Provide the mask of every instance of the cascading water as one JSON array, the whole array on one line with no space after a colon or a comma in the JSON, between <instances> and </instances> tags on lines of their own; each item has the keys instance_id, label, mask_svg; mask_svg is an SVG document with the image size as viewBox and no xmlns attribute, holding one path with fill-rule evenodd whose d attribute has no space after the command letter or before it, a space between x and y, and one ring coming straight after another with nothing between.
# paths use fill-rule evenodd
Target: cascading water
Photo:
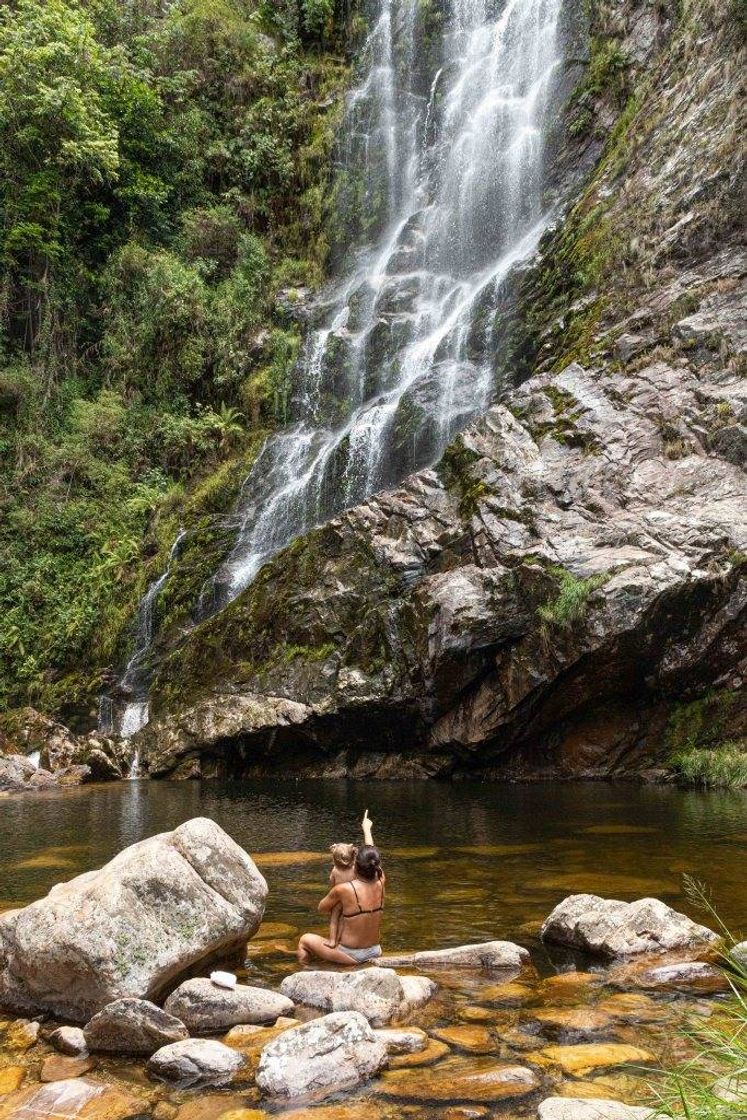
<instances>
[{"instance_id":1,"label":"cascading water","mask_svg":"<svg viewBox=\"0 0 747 1120\"><path fill-rule=\"evenodd\" d=\"M293 405L295 422L268 440L243 486L237 510L238 532L231 554L203 590L197 612L199 619L215 612L243 590L269 558L313 526L437 459L455 433L488 405L493 394L493 322L508 272L532 253L549 221L542 208L544 134L561 61L558 31L562 0L435 0L377 0L375 20L364 51L362 84L350 95L343 131L338 214L358 245L316 307L317 326L308 337ZM152 604L168 572L151 589L141 605L137 647L119 689L131 698L119 730L130 735L147 721L146 654L152 633Z\"/></svg>"}]
</instances>

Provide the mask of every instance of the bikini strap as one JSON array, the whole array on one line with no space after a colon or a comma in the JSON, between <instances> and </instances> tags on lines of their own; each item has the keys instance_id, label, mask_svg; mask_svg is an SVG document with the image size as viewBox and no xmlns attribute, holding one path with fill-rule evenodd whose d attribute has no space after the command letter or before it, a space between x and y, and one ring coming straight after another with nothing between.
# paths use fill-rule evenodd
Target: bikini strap
<instances>
[{"instance_id":1,"label":"bikini strap","mask_svg":"<svg viewBox=\"0 0 747 1120\"><path fill-rule=\"evenodd\" d=\"M354 880L350 880L350 884L353 890L358 908L358 913L363 913L363 909L360 902L354 883Z\"/></svg>"}]
</instances>

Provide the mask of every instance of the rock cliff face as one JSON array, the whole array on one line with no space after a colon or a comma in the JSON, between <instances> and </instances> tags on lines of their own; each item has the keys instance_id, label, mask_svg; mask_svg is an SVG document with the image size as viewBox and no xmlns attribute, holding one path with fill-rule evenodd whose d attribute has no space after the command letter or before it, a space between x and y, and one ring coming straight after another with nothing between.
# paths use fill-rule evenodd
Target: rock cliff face
<instances>
[{"instance_id":1,"label":"rock cliff face","mask_svg":"<svg viewBox=\"0 0 747 1120\"><path fill-rule=\"evenodd\" d=\"M484 418L458 437L440 462L296 542L262 570L254 585L221 614L200 627L161 665L154 687L152 721L140 741L151 774L268 772L335 775L607 774L653 767L666 751L666 728L675 705L715 688L726 695L736 725L745 663L747 512L745 481L745 252L739 248L738 83L743 35L731 5L713 0L690 0L672 26L653 3L594 6L590 63L571 103L568 145L557 157L559 181L573 162L595 165L572 210L542 244L540 259L516 280L516 302L501 324L496 376L513 384Z\"/></svg>"}]
</instances>

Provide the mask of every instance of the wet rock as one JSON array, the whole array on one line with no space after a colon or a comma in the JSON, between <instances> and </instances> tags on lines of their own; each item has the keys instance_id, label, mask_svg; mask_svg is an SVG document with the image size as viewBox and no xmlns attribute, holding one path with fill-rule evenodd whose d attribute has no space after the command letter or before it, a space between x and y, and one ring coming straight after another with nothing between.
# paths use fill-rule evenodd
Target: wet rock
<instances>
[{"instance_id":1,"label":"wet rock","mask_svg":"<svg viewBox=\"0 0 747 1120\"><path fill-rule=\"evenodd\" d=\"M28 782L28 790L39 790L53 788L57 787L58 783L56 777L49 771L39 768L32 775Z\"/></svg>"},{"instance_id":2,"label":"wet rock","mask_svg":"<svg viewBox=\"0 0 747 1120\"><path fill-rule=\"evenodd\" d=\"M237 951L260 925L268 886L248 855L215 822L197 817L169 833L158 835L127 848L101 870L88 873L53 888L47 897L27 907L0 916L0 1003L19 1010L44 1011L75 1021L85 1021L114 1000L125 997L154 998L198 961Z\"/></svg>"},{"instance_id":3,"label":"wet rock","mask_svg":"<svg viewBox=\"0 0 747 1120\"><path fill-rule=\"evenodd\" d=\"M38 1041L40 1026L39 1022L23 1019L19 1019L12 1022L6 1033L5 1045L9 1050L20 1051L29 1049Z\"/></svg>"},{"instance_id":4,"label":"wet rock","mask_svg":"<svg viewBox=\"0 0 747 1120\"><path fill-rule=\"evenodd\" d=\"M96 1061L89 1057L74 1057L58 1055L51 1055L44 1060L41 1067L40 1078L41 1082L51 1082L81 1077L95 1067Z\"/></svg>"},{"instance_id":5,"label":"wet rock","mask_svg":"<svg viewBox=\"0 0 747 1120\"><path fill-rule=\"evenodd\" d=\"M61 1053L70 1056L80 1056L87 1055L88 1049L83 1029L77 1027L63 1026L53 1031L49 1038L50 1043Z\"/></svg>"},{"instance_id":6,"label":"wet rock","mask_svg":"<svg viewBox=\"0 0 747 1120\"><path fill-rule=\"evenodd\" d=\"M408 1029L379 1029L374 1032L378 1040L384 1043L388 1054L393 1055L409 1054L422 1052L427 1046L429 1039L427 1034L419 1028L410 1028Z\"/></svg>"},{"instance_id":7,"label":"wet rock","mask_svg":"<svg viewBox=\"0 0 747 1120\"><path fill-rule=\"evenodd\" d=\"M434 1037L446 1043L451 1047L474 1054L487 1054L494 1053L497 1049L496 1039L486 1027L454 1025L433 1030Z\"/></svg>"},{"instance_id":8,"label":"wet rock","mask_svg":"<svg viewBox=\"0 0 747 1120\"><path fill-rule=\"evenodd\" d=\"M364 1015L373 1026L382 1026L388 1023L400 1013L407 1002L407 997L399 976L391 969L369 969L359 972L349 973L309 970L286 977L281 984L281 992L294 1002L332 1012L356 1011Z\"/></svg>"},{"instance_id":9,"label":"wet rock","mask_svg":"<svg viewBox=\"0 0 747 1120\"><path fill-rule=\"evenodd\" d=\"M12 793L22 791L26 789L30 780L35 772L35 767L25 756L13 754L13 755L0 756L0 791Z\"/></svg>"},{"instance_id":10,"label":"wet rock","mask_svg":"<svg viewBox=\"0 0 747 1120\"><path fill-rule=\"evenodd\" d=\"M245 1058L241 1053L217 1041L202 1039L187 1039L161 1048L152 1055L147 1064L148 1071L154 1078L177 1084L182 1088L202 1086L222 1086L230 1083L245 1063Z\"/></svg>"},{"instance_id":11,"label":"wet rock","mask_svg":"<svg viewBox=\"0 0 747 1120\"><path fill-rule=\"evenodd\" d=\"M208 979L192 979L186 981L170 995L164 1006L166 1011L178 1017L192 1032L211 1032L218 1031L240 1024L270 1024L282 1016L292 1016L294 1009L293 1001L286 996L268 989L243 985L230 989L219 987Z\"/></svg>"},{"instance_id":12,"label":"wet rock","mask_svg":"<svg viewBox=\"0 0 747 1120\"><path fill-rule=\"evenodd\" d=\"M492 941L478 944L461 946L439 950L420 951L415 953L383 956L374 962L379 967L456 968L490 970L495 969L512 969L518 971L529 959L529 952L522 947L506 941Z\"/></svg>"},{"instance_id":13,"label":"wet rock","mask_svg":"<svg viewBox=\"0 0 747 1120\"><path fill-rule=\"evenodd\" d=\"M744 969L747 970L747 939L734 945L730 951L730 955L735 962Z\"/></svg>"},{"instance_id":14,"label":"wet rock","mask_svg":"<svg viewBox=\"0 0 747 1120\"><path fill-rule=\"evenodd\" d=\"M178 1018L148 1001L136 998L125 998L110 1003L88 1022L83 1032L88 1049L94 1051L149 1055L167 1044L183 1040L189 1037L188 1029Z\"/></svg>"},{"instance_id":15,"label":"wet rock","mask_svg":"<svg viewBox=\"0 0 747 1120\"><path fill-rule=\"evenodd\" d=\"M654 898L646 898L629 903L582 894L569 896L555 908L542 926L541 937L545 940L567 945L573 948L610 957L622 957L635 954L705 946L718 940L717 934Z\"/></svg>"},{"instance_id":16,"label":"wet rock","mask_svg":"<svg viewBox=\"0 0 747 1120\"><path fill-rule=\"evenodd\" d=\"M633 1023L644 1022L644 1023L661 1021L668 1017L667 1009L642 993L628 992L622 992L600 1001L595 1007L595 1011L608 1015L617 1020Z\"/></svg>"},{"instance_id":17,"label":"wet rock","mask_svg":"<svg viewBox=\"0 0 747 1120\"><path fill-rule=\"evenodd\" d=\"M415 1079L409 1071L399 1070L385 1073L376 1090L387 1097L437 1103L465 1100L483 1103L521 1097L530 1093L540 1084L536 1074L527 1067L510 1063L482 1064L471 1070L465 1067L464 1063L448 1063L433 1069L423 1069Z\"/></svg>"},{"instance_id":18,"label":"wet rock","mask_svg":"<svg viewBox=\"0 0 747 1120\"><path fill-rule=\"evenodd\" d=\"M389 1062L389 1069L405 1069L429 1066L434 1064L450 1053L450 1048L446 1043L433 1039L429 1039L426 1046L423 1050L407 1054L392 1056Z\"/></svg>"},{"instance_id":19,"label":"wet rock","mask_svg":"<svg viewBox=\"0 0 747 1120\"><path fill-rule=\"evenodd\" d=\"M122 779L123 775L115 760L105 753L100 749L92 749L87 756L87 764L91 772L91 777L93 781L100 782L118 780Z\"/></svg>"},{"instance_id":20,"label":"wet rock","mask_svg":"<svg viewBox=\"0 0 747 1120\"><path fill-rule=\"evenodd\" d=\"M64 786L76 786L91 780L92 774L90 767L84 764L72 764L55 770L54 775L57 784Z\"/></svg>"},{"instance_id":21,"label":"wet rock","mask_svg":"<svg viewBox=\"0 0 747 1120\"><path fill-rule=\"evenodd\" d=\"M698 994L711 994L729 991L729 985L724 973L720 968L703 961L681 960L667 964L654 966L640 963L619 968L612 971L609 976L609 983L614 986L624 988L640 988L654 990L690 992Z\"/></svg>"},{"instance_id":22,"label":"wet rock","mask_svg":"<svg viewBox=\"0 0 747 1120\"><path fill-rule=\"evenodd\" d=\"M527 985L515 982L511 982L503 984L489 986L481 991L480 998L488 1002L512 1006L519 1005L532 998L534 994L531 988Z\"/></svg>"},{"instance_id":23,"label":"wet rock","mask_svg":"<svg viewBox=\"0 0 747 1120\"><path fill-rule=\"evenodd\" d=\"M20 1066L10 1066L0 1070L0 1096L12 1093L19 1089L24 1080L26 1072L25 1068Z\"/></svg>"},{"instance_id":24,"label":"wet rock","mask_svg":"<svg viewBox=\"0 0 747 1120\"><path fill-rule=\"evenodd\" d=\"M597 1009L583 1008L558 1008L550 1009L531 1010L531 1016L544 1027L560 1032L570 1032L581 1035L593 1035L609 1028L612 1022L611 1016Z\"/></svg>"},{"instance_id":25,"label":"wet rock","mask_svg":"<svg viewBox=\"0 0 747 1120\"><path fill-rule=\"evenodd\" d=\"M559 1065L566 1074L582 1077L595 1069L611 1067L632 1063L637 1064L655 1062L654 1056L644 1049L630 1045L619 1043L587 1043L572 1045L558 1045L546 1047L536 1053L529 1055L529 1060L541 1065Z\"/></svg>"},{"instance_id":26,"label":"wet rock","mask_svg":"<svg viewBox=\"0 0 747 1120\"><path fill-rule=\"evenodd\" d=\"M302 1098L320 1099L359 1086L377 1074L387 1060L387 1048L375 1034L366 1018L355 1010L330 1014L288 1031L265 1047L261 1055L256 1080L260 1089L270 1097L290 1100Z\"/></svg>"},{"instance_id":27,"label":"wet rock","mask_svg":"<svg viewBox=\"0 0 747 1120\"><path fill-rule=\"evenodd\" d=\"M428 1003L433 997L438 989L438 985L429 978L409 975L399 977L405 999L398 1014L402 1018L408 1016Z\"/></svg>"},{"instance_id":28,"label":"wet rock","mask_svg":"<svg viewBox=\"0 0 747 1120\"><path fill-rule=\"evenodd\" d=\"M33 1118L74 1118L78 1120L145 1120L147 1110L143 1102L133 1096L111 1086L85 1078L75 1078L27 1088L0 1100L0 1120L29 1120Z\"/></svg>"},{"instance_id":29,"label":"wet rock","mask_svg":"<svg viewBox=\"0 0 747 1120\"><path fill-rule=\"evenodd\" d=\"M598 1098L592 1099L580 1099L557 1097L548 1098L539 1105L538 1120L666 1120L662 1115L652 1113L650 1108L634 1106L617 1101Z\"/></svg>"}]
</instances>

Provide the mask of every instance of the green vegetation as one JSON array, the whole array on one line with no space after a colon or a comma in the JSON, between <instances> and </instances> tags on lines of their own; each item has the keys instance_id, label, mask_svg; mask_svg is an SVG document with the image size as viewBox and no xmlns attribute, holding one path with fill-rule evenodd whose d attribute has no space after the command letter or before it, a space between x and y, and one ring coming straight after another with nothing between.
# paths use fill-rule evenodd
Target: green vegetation
<instances>
[{"instance_id":1,"label":"green vegetation","mask_svg":"<svg viewBox=\"0 0 747 1120\"><path fill-rule=\"evenodd\" d=\"M739 788L747 786L747 739L734 736L734 730L738 725L738 694L728 691L710 692L695 700L678 706L671 716L666 734L666 743L670 751L668 763L675 774L686 784L720 788Z\"/></svg>"},{"instance_id":2,"label":"green vegetation","mask_svg":"<svg viewBox=\"0 0 747 1120\"><path fill-rule=\"evenodd\" d=\"M747 1087L747 968L743 959L738 959L733 952L735 939L721 921L702 884L686 877L686 888L693 902L698 902L707 911L712 924L723 934L725 947L724 964L726 976L732 988L732 997L716 1009L711 1017L704 1021L701 1015L684 1034L682 1041L693 1054L665 1073L661 1082L652 1085L652 1106L660 1113L681 1120L730 1120L744 1117L745 1091Z\"/></svg>"},{"instance_id":3,"label":"green vegetation","mask_svg":"<svg viewBox=\"0 0 747 1120\"><path fill-rule=\"evenodd\" d=\"M353 5L342 0L179 0L165 5L121 0L12 0L0 9L0 545L0 708L30 702L68 718L85 717L106 674L123 657L136 601L162 565L180 523L193 530L189 559L212 557L226 544L223 518L264 433L286 415L290 376L300 345L297 329L274 311L279 289L321 282L328 253L326 227L330 156L348 71L345 53L351 33ZM198 579L183 565L190 587L173 589L166 607L174 624L186 613Z\"/></svg>"},{"instance_id":4,"label":"green vegetation","mask_svg":"<svg viewBox=\"0 0 747 1120\"><path fill-rule=\"evenodd\" d=\"M609 573L604 573L584 579L579 579L561 566L553 566L548 570L557 582L559 590L557 596L538 608L538 614L545 626L561 629L568 629L585 615L591 595L609 579Z\"/></svg>"}]
</instances>

